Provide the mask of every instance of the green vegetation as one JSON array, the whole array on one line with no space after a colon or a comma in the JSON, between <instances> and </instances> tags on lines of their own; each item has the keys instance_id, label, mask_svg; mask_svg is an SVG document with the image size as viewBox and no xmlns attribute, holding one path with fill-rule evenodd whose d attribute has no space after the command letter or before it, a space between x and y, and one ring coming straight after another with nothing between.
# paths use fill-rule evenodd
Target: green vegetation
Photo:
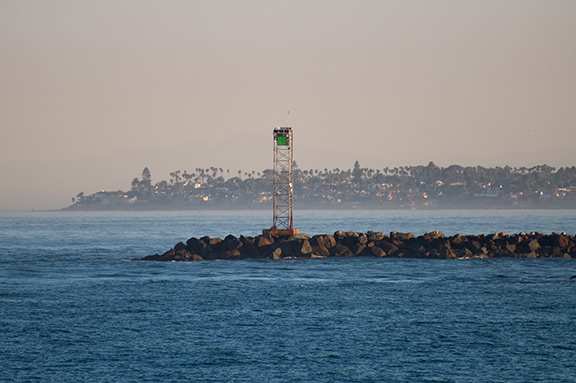
<instances>
[{"instance_id":1,"label":"green vegetation","mask_svg":"<svg viewBox=\"0 0 576 383\"><path fill-rule=\"evenodd\" d=\"M530 167L466 167L455 165L440 168L431 162L426 166L385 167L378 169L364 168L356 161L352 169L301 169L295 166L294 174L296 206L302 208L469 208L576 208L576 167L555 168L545 165ZM165 209L226 208L246 208L269 207L271 199L272 170L268 169L260 172L239 170L234 172L214 167L171 172L168 179L153 183L150 169L144 168L140 178L133 178L129 191L103 191L87 195L81 192L74 198L69 209Z\"/></svg>"}]
</instances>

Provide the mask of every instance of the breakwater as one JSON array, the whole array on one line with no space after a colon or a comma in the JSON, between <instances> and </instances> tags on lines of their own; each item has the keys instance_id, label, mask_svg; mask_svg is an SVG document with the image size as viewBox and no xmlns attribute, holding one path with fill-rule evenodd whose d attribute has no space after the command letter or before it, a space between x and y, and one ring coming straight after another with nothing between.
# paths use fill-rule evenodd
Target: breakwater
<instances>
[{"instance_id":1,"label":"breakwater","mask_svg":"<svg viewBox=\"0 0 576 383\"><path fill-rule=\"evenodd\" d=\"M380 232L364 232L338 231L333 234L322 234L310 236L303 234L289 237L275 236L266 231L262 234L255 236L239 236L229 235L222 239L212 237L191 238L185 242L180 242L164 253L144 257L143 260L160 261L192 261L215 260L266 259L280 260L285 259L343 257L363 256L378 257L449 259L480 259L504 257L521 258L543 258L547 257L564 258L576 258L576 236L563 233L544 234L540 233L519 233L515 234L499 233L483 235L458 235L446 236L440 232L436 231L417 236L411 233L392 232L388 234Z\"/></svg>"}]
</instances>

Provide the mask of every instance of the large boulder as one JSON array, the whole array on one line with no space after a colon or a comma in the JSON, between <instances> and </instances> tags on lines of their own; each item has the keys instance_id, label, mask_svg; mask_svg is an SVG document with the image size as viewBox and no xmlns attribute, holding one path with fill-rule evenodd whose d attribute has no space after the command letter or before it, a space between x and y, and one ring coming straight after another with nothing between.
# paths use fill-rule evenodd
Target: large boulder
<instances>
[{"instance_id":1,"label":"large boulder","mask_svg":"<svg viewBox=\"0 0 576 383\"><path fill-rule=\"evenodd\" d=\"M421 237L417 238L414 238L404 241L401 248L406 257L415 258L425 257L427 252L426 241Z\"/></svg>"},{"instance_id":2,"label":"large boulder","mask_svg":"<svg viewBox=\"0 0 576 383\"><path fill-rule=\"evenodd\" d=\"M260 248L272 245L275 242L271 235L267 234L269 235L260 235L256 237L256 246Z\"/></svg>"},{"instance_id":3,"label":"large boulder","mask_svg":"<svg viewBox=\"0 0 576 383\"><path fill-rule=\"evenodd\" d=\"M312 252L313 254L313 249L308 239L302 239L300 243L300 251L302 255L310 255Z\"/></svg>"},{"instance_id":4,"label":"large boulder","mask_svg":"<svg viewBox=\"0 0 576 383\"><path fill-rule=\"evenodd\" d=\"M313 253L321 256L326 257L330 256L330 250L335 244L334 237L325 235L316 235L311 238L309 242L312 248Z\"/></svg>"},{"instance_id":5,"label":"large boulder","mask_svg":"<svg viewBox=\"0 0 576 383\"><path fill-rule=\"evenodd\" d=\"M449 245L449 243L446 244L446 245L441 248L439 252L440 256L440 258L448 259L452 259L457 258L457 254L454 251Z\"/></svg>"},{"instance_id":6,"label":"large boulder","mask_svg":"<svg viewBox=\"0 0 576 383\"><path fill-rule=\"evenodd\" d=\"M366 244L358 243L354 245L351 250L356 256L364 255L368 252Z\"/></svg>"},{"instance_id":7,"label":"large boulder","mask_svg":"<svg viewBox=\"0 0 576 383\"><path fill-rule=\"evenodd\" d=\"M337 241L338 240L346 238L354 238L359 236L359 234L358 232L348 231L337 231L333 234Z\"/></svg>"},{"instance_id":8,"label":"large boulder","mask_svg":"<svg viewBox=\"0 0 576 383\"><path fill-rule=\"evenodd\" d=\"M399 251L399 247L397 246L393 243L389 241L385 240L379 240L381 241L377 241L373 244L378 247L385 251L389 256L393 256Z\"/></svg>"},{"instance_id":9,"label":"large boulder","mask_svg":"<svg viewBox=\"0 0 576 383\"><path fill-rule=\"evenodd\" d=\"M341 257L348 256L352 256L354 255L352 251L347 247L339 243L337 243L331 250L331 255L334 256Z\"/></svg>"},{"instance_id":10,"label":"large boulder","mask_svg":"<svg viewBox=\"0 0 576 383\"><path fill-rule=\"evenodd\" d=\"M205 246L209 246L210 244L210 237L208 236L204 236L199 239Z\"/></svg>"},{"instance_id":11,"label":"large boulder","mask_svg":"<svg viewBox=\"0 0 576 383\"><path fill-rule=\"evenodd\" d=\"M538 240L536 239L532 239L528 238L519 244L518 251L521 253L525 254L532 253L536 253L540 250L541 246Z\"/></svg>"},{"instance_id":12,"label":"large boulder","mask_svg":"<svg viewBox=\"0 0 576 383\"><path fill-rule=\"evenodd\" d=\"M368 237L366 234L362 233L360 233L357 238L357 240L356 244L359 245L357 244L364 246L368 243Z\"/></svg>"},{"instance_id":13,"label":"large boulder","mask_svg":"<svg viewBox=\"0 0 576 383\"><path fill-rule=\"evenodd\" d=\"M384 250L377 246L372 246L370 249L371 254L377 257L386 257L387 255L387 254Z\"/></svg>"},{"instance_id":14,"label":"large boulder","mask_svg":"<svg viewBox=\"0 0 576 383\"><path fill-rule=\"evenodd\" d=\"M162 260L173 260L176 254L176 252L174 249L170 249L164 253L160 256Z\"/></svg>"},{"instance_id":15,"label":"large boulder","mask_svg":"<svg viewBox=\"0 0 576 383\"><path fill-rule=\"evenodd\" d=\"M414 234L409 232L391 232L390 234L390 238L394 240L405 241L415 238Z\"/></svg>"},{"instance_id":16,"label":"large boulder","mask_svg":"<svg viewBox=\"0 0 576 383\"><path fill-rule=\"evenodd\" d=\"M369 231L365 234L367 234L368 241L371 242L379 241L385 239L385 237L384 233L380 232Z\"/></svg>"},{"instance_id":17,"label":"large boulder","mask_svg":"<svg viewBox=\"0 0 576 383\"><path fill-rule=\"evenodd\" d=\"M239 249L240 251L240 258L244 259L257 258L262 257L258 247L256 246L256 242L255 238L246 236L240 236L239 239L242 244Z\"/></svg>"},{"instance_id":18,"label":"large boulder","mask_svg":"<svg viewBox=\"0 0 576 383\"><path fill-rule=\"evenodd\" d=\"M242 242L237 238L233 235L227 235L224 239L223 244L223 248L226 250L233 250L238 249L242 246Z\"/></svg>"},{"instance_id":19,"label":"large boulder","mask_svg":"<svg viewBox=\"0 0 576 383\"><path fill-rule=\"evenodd\" d=\"M574 245L573 241L571 237L565 233L562 233L558 234L554 233L549 236L548 242L549 241L551 245L559 248L565 251L569 251L572 246Z\"/></svg>"},{"instance_id":20,"label":"large boulder","mask_svg":"<svg viewBox=\"0 0 576 383\"><path fill-rule=\"evenodd\" d=\"M230 250L226 250L219 254L219 258L222 259L230 259L232 260L237 259L241 259L241 253L240 249L228 249Z\"/></svg>"},{"instance_id":21,"label":"large boulder","mask_svg":"<svg viewBox=\"0 0 576 383\"><path fill-rule=\"evenodd\" d=\"M427 240L437 239L444 238L444 233L440 231L434 231L426 233L422 236L422 237Z\"/></svg>"},{"instance_id":22,"label":"large boulder","mask_svg":"<svg viewBox=\"0 0 576 383\"><path fill-rule=\"evenodd\" d=\"M508 255L513 255L516 253L517 249L517 244L515 243L507 242L504 247L504 249Z\"/></svg>"},{"instance_id":23,"label":"large boulder","mask_svg":"<svg viewBox=\"0 0 576 383\"><path fill-rule=\"evenodd\" d=\"M176 252L184 250L186 250L186 245L182 242L178 242L174 247L174 249Z\"/></svg>"},{"instance_id":24,"label":"large boulder","mask_svg":"<svg viewBox=\"0 0 576 383\"><path fill-rule=\"evenodd\" d=\"M202 254L206 246L204 242L199 239L192 237L186 241L186 244L189 251L194 254Z\"/></svg>"},{"instance_id":25,"label":"large boulder","mask_svg":"<svg viewBox=\"0 0 576 383\"><path fill-rule=\"evenodd\" d=\"M294 258L303 257L307 257L315 251L307 238L291 238L289 239L278 242L275 246L281 249L284 257L290 257Z\"/></svg>"},{"instance_id":26,"label":"large boulder","mask_svg":"<svg viewBox=\"0 0 576 383\"><path fill-rule=\"evenodd\" d=\"M217 248L221 246L223 242L224 241L220 238L210 238L208 244L209 246L213 248Z\"/></svg>"},{"instance_id":27,"label":"large boulder","mask_svg":"<svg viewBox=\"0 0 576 383\"><path fill-rule=\"evenodd\" d=\"M192 259L192 255L187 249L185 246L178 246L182 243L179 243L175 248L175 254L172 260L179 261L188 261Z\"/></svg>"},{"instance_id":28,"label":"large boulder","mask_svg":"<svg viewBox=\"0 0 576 383\"><path fill-rule=\"evenodd\" d=\"M254 237L248 236L240 235L239 239L243 246L254 245L255 245L255 241Z\"/></svg>"},{"instance_id":29,"label":"large boulder","mask_svg":"<svg viewBox=\"0 0 576 383\"><path fill-rule=\"evenodd\" d=\"M496 233L490 234L486 236L487 239L491 241L495 241L504 240L508 238L509 236L509 234L504 232L498 232Z\"/></svg>"}]
</instances>

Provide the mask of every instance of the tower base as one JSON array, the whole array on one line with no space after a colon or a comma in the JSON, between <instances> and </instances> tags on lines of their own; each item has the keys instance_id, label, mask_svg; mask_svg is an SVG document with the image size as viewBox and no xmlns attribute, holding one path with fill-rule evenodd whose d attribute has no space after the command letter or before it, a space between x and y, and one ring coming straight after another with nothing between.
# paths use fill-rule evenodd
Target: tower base
<instances>
[{"instance_id":1,"label":"tower base","mask_svg":"<svg viewBox=\"0 0 576 383\"><path fill-rule=\"evenodd\" d=\"M301 233L300 232L297 228L285 229L279 229L275 227L271 227L273 228L263 230L263 235L268 236L275 237L273 238L288 237L292 237L297 235Z\"/></svg>"}]
</instances>

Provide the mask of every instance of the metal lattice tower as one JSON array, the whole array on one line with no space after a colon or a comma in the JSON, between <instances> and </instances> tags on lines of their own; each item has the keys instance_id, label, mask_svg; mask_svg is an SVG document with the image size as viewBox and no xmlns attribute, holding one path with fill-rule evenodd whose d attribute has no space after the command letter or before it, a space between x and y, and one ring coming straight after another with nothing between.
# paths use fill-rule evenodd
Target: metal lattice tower
<instances>
[{"instance_id":1,"label":"metal lattice tower","mask_svg":"<svg viewBox=\"0 0 576 383\"><path fill-rule=\"evenodd\" d=\"M283 231L285 230L291 233L294 231L293 224L293 133L292 128L287 127L274 128L273 137L274 158L273 177L273 229Z\"/></svg>"}]
</instances>

